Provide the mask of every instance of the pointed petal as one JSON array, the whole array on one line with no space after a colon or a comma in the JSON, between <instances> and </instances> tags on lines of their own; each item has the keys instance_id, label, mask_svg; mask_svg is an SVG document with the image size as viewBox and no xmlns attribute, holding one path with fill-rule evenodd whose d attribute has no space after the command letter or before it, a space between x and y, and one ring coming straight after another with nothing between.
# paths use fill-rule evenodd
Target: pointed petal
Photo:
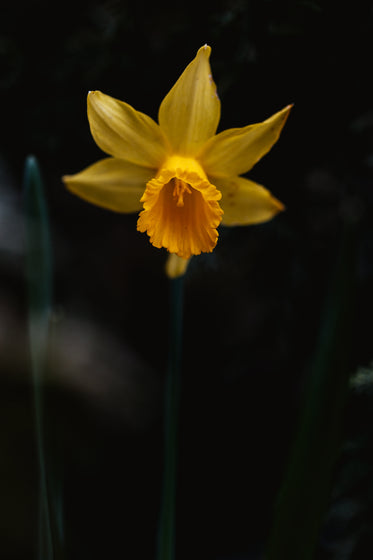
<instances>
[{"instance_id":1,"label":"pointed petal","mask_svg":"<svg viewBox=\"0 0 373 560\"><path fill-rule=\"evenodd\" d=\"M284 210L284 205L278 200L264 187L254 182L242 177L232 177L230 178L214 178L212 179L217 188L221 190L222 194L222 198L220 204L224 212L222 224L228 226L258 224L269 220L275 216L280 211Z\"/></svg>"},{"instance_id":2,"label":"pointed petal","mask_svg":"<svg viewBox=\"0 0 373 560\"><path fill-rule=\"evenodd\" d=\"M109 158L98 161L77 174L63 177L63 181L68 189L75 194L87 201L102 207L115 211L129 213L139 211L142 207L140 200L146 188L146 184L154 175L154 171L116 158Z\"/></svg>"},{"instance_id":3,"label":"pointed petal","mask_svg":"<svg viewBox=\"0 0 373 560\"><path fill-rule=\"evenodd\" d=\"M211 138L198 156L207 174L218 176L240 175L250 170L272 147L277 140L289 114L292 105L289 105L266 120L261 123L251 125L241 128L228 129Z\"/></svg>"},{"instance_id":4,"label":"pointed petal","mask_svg":"<svg viewBox=\"0 0 373 560\"><path fill-rule=\"evenodd\" d=\"M88 117L93 138L99 147L109 155L146 167L156 168L160 166L166 155L166 141L158 124L146 115L134 109L128 104L113 98L98 91L93 91L88 93Z\"/></svg>"},{"instance_id":5,"label":"pointed petal","mask_svg":"<svg viewBox=\"0 0 373 560\"><path fill-rule=\"evenodd\" d=\"M220 103L212 77L209 59L211 48L206 45L200 48L194 60L189 64L173 87L162 102L159 111L159 123L171 145L173 152L183 155L194 155L216 131L220 117Z\"/></svg>"}]
</instances>

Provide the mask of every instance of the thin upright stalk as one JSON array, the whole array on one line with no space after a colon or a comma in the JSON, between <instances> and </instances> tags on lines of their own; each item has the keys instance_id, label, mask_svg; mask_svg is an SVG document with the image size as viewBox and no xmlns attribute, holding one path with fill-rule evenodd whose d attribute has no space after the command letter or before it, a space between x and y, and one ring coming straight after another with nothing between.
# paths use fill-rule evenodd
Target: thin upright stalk
<instances>
[{"instance_id":1,"label":"thin upright stalk","mask_svg":"<svg viewBox=\"0 0 373 560\"><path fill-rule=\"evenodd\" d=\"M164 464L162 498L159 527L157 560L175 560L175 531L176 497L177 461L180 392L183 311L184 276L170 280L170 311L169 334L169 349L167 375L165 388L164 415Z\"/></svg>"},{"instance_id":2,"label":"thin upright stalk","mask_svg":"<svg viewBox=\"0 0 373 560\"><path fill-rule=\"evenodd\" d=\"M57 494L54 490L53 485L56 481L52 480L51 472L46 445L44 402L43 388L45 380L47 353L50 329L50 315L52 296L52 273L50 235L48 215L40 171L36 158L30 156L26 159L24 177L24 192L26 227L26 270L28 301L28 319L31 369L32 373L35 419L35 428L39 473L39 532L38 555L39 560L58 560L62 558L62 524L57 522L61 507L57 505Z\"/></svg>"}]
</instances>

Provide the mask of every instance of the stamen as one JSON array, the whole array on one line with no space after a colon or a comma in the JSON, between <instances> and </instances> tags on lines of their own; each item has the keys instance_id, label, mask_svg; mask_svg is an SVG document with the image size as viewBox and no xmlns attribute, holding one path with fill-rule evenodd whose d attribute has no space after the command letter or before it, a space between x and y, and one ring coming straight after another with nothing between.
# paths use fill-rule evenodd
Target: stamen
<instances>
[{"instance_id":1,"label":"stamen","mask_svg":"<svg viewBox=\"0 0 373 560\"><path fill-rule=\"evenodd\" d=\"M173 181L174 185L173 194L173 198L178 200L177 201L176 206L179 207L183 207L184 205L184 201L183 197L185 192L190 195L192 192L187 183L178 178L174 178Z\"/></svg>"}]
</instances>

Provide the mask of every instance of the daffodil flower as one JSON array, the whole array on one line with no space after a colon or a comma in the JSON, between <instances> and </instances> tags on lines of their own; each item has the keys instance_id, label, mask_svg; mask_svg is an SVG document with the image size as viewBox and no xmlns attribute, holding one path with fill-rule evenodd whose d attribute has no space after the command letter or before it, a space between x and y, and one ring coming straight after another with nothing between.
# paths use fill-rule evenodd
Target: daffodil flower
<instances>
[{"instance_id":1,"label":"daffodil flower","mask_svg":"<svg viewBox=\"0 0 373 560\"><path fill-rule=\"evenodd\" d=\"M271 148L278 138L292 106L286 107L261 123L226 130L216 134L220 116L220 103L212 77L209 59L211 48L205 44L199 51L161 103L157 123L148 116L134 109L128 104L97 91L88 93L88 117L92 135L97 144L109 157L99 161L80 172L63 178L68 189L85 200L108 209L125 213L140 212L136 229L148 234L151 243L158 248L164 247L172 254L185 259L203 252L212 252L218 240L218 226L222 224L227 226L256 224L267 221L285 207L264 187L241 176L252 168Z\"/></svg>"}]
</instances>

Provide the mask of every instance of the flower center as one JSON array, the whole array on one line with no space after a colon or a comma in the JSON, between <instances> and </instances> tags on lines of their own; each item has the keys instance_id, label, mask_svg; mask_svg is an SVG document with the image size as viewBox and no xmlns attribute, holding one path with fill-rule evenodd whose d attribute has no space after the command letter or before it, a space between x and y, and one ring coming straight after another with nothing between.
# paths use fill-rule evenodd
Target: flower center
<instances>
[{"instance_id":1,"label":"flower center","mask_svg":"<svg viewBox=\"0 0 373 560\"><path fill-rule=\"evenodd\" d=\"M183 197L185 192L188 194L192 194L192 190L189 188L187 183L178 178L175 178L170 181L174 184L173 195L173 197L176 201L177 199L176 206L181 207L185 206L184 205L184 201Z\"/></svg>"},{"instance_id":2,"label":"flower center","mask_svg":"<svg viewBox=\"0 0 373 560\"><path fill-rule=\"evenodd\" d=\"M144 209L139 216L137 229L142 232L147 232L153 245L158 248L163 247L183 258L188 258L192 255L204 252L211 252L215 247L218 237L218 233L216 229L220 223L223 213L218 202L222 195L208 180L199 163L191 158L172 156L159 171L156 177L149 181L142 199Z\"/></svg>"}]
</instances>

